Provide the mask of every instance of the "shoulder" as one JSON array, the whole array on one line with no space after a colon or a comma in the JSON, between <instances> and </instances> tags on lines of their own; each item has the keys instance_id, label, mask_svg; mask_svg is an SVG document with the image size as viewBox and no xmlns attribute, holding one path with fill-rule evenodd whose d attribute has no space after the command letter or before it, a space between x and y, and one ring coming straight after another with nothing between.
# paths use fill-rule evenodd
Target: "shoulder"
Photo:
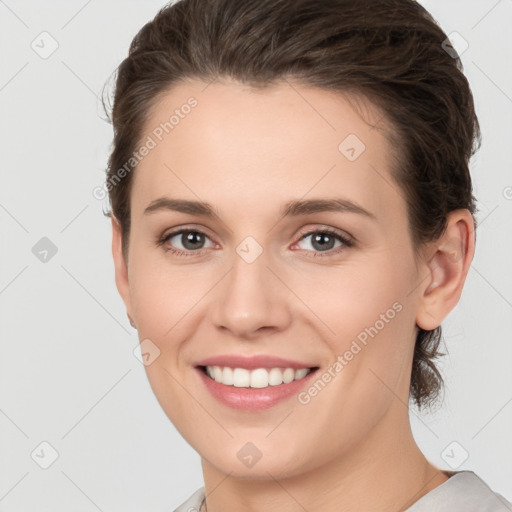
<instances>
[{"instance_id":1,"label":"shoulder","mask_svg":"<svg viewBox=\"0 0 512 512\"><path fill-rule=\"evenodd\" d=\"M463 510L466 512L512 512L512 504L501 495L493 491L478 475L471 471L458 471L442 484L428 493L406 510L406 512L453 512L453 510Z\"/></svg>"},{"instance_id":2,"label":"shoulder","mask_svg":"<svg viewBox=\"0 0 512 512\"><path fill-rule=\"evenodd\" d=\"M202 503L205 497L204 487L201 487L196 491L183 503L177 508L172 512L199 512Z\"/></svg>"}]
</instances>

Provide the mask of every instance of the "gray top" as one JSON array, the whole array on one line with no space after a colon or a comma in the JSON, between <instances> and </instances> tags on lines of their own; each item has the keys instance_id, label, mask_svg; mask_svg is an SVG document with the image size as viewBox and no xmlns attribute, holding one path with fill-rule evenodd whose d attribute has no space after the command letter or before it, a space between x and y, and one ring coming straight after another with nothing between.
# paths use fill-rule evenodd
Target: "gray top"
<instances>
[{"instance_id":1,"label":"gray top","mask_svg":"<svg viewBox=\"0 0 512 512\"><path fill-rule=\"evenodd\" d=\"M448 480L425 495L404 512L512 512L512 504L501 495L492 491L486 483L472 471L465 470L454 473ZM200 508L205 497L204 487L200 487L190 498L177 508L173 512L199 512Z\"/></svg>"}]
</instances>

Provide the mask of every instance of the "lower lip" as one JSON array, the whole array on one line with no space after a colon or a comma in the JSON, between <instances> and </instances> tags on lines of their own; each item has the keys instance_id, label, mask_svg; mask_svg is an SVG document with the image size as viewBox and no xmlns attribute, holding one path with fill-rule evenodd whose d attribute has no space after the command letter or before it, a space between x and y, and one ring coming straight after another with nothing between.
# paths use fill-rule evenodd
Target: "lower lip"
<instances>
[{"instance_id":1,"label":"lower lip","mask_svg":"<svg viewBox=\"0 0 512 512\"><path fill-rule=\"evenodd\" d=\"M219 383L204 373L202 369L195 367L206 387L214 397L224 404L234 409L258 411L267 409L299 393L310 381L317 371L317 369L311 370L304 378L275 386L269 386L265 388L254 388L229 386Z\"/></svg>"}]
</instances>

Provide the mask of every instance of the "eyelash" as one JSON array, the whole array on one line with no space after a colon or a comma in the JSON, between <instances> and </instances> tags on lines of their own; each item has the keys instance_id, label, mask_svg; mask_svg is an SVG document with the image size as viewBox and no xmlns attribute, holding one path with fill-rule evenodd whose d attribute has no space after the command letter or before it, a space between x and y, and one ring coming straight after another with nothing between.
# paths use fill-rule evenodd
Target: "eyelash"
<instances>
[{"instance_id":1,"label":"eyelash","mask_svg":"<svg viewBox=\"0 0 512 512\"><path fill-rule=\"evenodd\" d=\"M326 234L332 236L342 242L343 245L335 249L331 249L327 251L313 251L313 255L308 257L327 257L335 255L348 248L352 247L354 245L354 241L347 237L342 235L334 229L328 228L321 228L323 229L312 230L302 234L296 244L311 235L318 234ZM204 249L196 250L198 251L176 249L172 247L164 247L165 243L172 238L177 235L185 233L194 233L203 235L209 238L207 234L199 230L188 228L184 228L164 235L157 242L157 246L162 246L164 250L172 253L178 256L192 256L201 255Z\"/></svg>"}]
</instances>

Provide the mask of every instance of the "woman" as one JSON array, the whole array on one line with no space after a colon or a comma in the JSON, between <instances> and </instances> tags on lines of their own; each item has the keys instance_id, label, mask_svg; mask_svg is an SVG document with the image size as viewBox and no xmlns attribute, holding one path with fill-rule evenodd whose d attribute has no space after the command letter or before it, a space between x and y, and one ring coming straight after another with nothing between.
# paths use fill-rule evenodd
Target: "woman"
<instances>
[{"instance_id":1,"label":"woman","mask_svg":"<svg viewBox=\"0 0 512 512\"><path fill-rule=\"evenodd\" d=\"M359 1L349 0L182 0L161 10L137 35L118 70L112 115L114 138L107 179L111 205L116 283L132 324L138 331L148 378L162 408L184 438L200 454L205 484L178 511L304 510L483 511L512 510L512 505L471 471L444 471L428 461L415 442L410 428L408 404L411 399L419 408L434 404L443 382L435 365L443 320L458 303L474 252L476 211L468 165L480 136L469 85L445 34L421 6L412 0Z\"/></svg>"}]
</instances>

